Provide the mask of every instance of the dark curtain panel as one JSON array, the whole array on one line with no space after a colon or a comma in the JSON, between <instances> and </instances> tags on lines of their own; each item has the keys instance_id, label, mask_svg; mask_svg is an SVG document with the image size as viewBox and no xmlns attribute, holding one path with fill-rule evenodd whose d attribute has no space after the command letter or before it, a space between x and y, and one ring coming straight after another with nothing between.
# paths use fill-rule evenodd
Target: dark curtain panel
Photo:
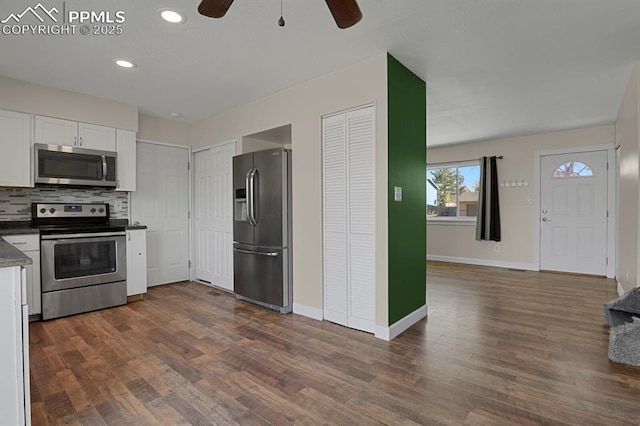
<instances>
[{"instance_id":1,"label":"dark curtain panel","mask_svg":"<svg viewBox=\"0 0 640 426\"><path fill-rule=\"evenodd\" d=\"M501 241L500 217L498 191L497 160L496 155L491 157L480 157L480 187L476 228L476 240L481 241Z\"/></svg>"}]
</instances>

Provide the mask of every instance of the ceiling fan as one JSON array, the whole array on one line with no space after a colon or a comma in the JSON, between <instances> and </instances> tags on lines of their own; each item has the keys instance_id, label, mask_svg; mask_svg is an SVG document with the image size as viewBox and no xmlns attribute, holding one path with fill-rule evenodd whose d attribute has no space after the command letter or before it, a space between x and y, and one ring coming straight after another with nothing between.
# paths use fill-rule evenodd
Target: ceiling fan
<instances>
[{"instance_id":1,"label":"ceiling fan","mask_svg":"<svg viewBox=\"0 0 640 426\"><path fill-rule=\"evenodd\" d=\"M354 25L360 21L362 17L362 13L358 5L356 0L325 0L330 11L338 27L342 29L348 28ZM197 10L201 15L214 18L220 18L224 16L232 4L234 0L202 0Z\"/></svg>"}]
</instances>

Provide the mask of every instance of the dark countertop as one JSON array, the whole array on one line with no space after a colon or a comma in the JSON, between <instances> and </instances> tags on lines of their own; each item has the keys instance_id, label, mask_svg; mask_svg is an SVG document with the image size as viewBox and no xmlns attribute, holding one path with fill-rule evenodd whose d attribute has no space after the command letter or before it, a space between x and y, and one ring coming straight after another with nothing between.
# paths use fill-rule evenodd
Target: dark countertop
<instances>
[{"instance_id":1,"label":"dark countertop","mask_svg":"<svg viewBox=\"0 0 640 426\"><path fill-rule=\"evenodd\" d=\"M31 221L0 221L0 235L8 235L31 234L39 234L39 229L31 227Z\"/></svg>"},{"instance_id":2,"label":"dark countertop","mask_svg":"<svg viewBox=\"0 0 640 426\"><path fill-rule=\"evenodd\" d=\"M126 228L128 230L143 230L147 229L147 226L143 225L127 225Z\"/></svg>"},{"instance_id":3,"label":"dark countertop","mask_svg":"<svg viewBox=\"0 0 640 426\"><path fill-rule=\"evenodd\" d=\"M32 264L32 260L26 255L9 243L0 238L0 268L16 266L23 266L27 265Z\"/></svg>"},{"instance_id":4,"label":"dark countertop","mask_svg":"<svg viewBox=\"0 0 640 426\"><path fill-rule=\"evenodd\" d=\"M134 222L133 224L129 224L129 223L128 219L112 219L108 222L112 225L123 226L128 230L134 230L147 229L147 226L143 225L138 224L140 223Z\"/></svg>"}]
</instances>

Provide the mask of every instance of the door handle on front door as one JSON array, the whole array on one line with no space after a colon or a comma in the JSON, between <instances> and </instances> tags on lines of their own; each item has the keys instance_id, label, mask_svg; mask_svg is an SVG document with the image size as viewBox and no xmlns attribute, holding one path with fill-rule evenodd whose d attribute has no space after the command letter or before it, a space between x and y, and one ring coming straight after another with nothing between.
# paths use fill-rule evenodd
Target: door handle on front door
<instances>
[{"instance_id":1,"label":"door handle on front door","mask_svg":"<svg viewBox=\"0 0 640 426\"><path fill-rule=\"evenodd\" d=\"M550 222L551 220L545 217L543 217L542 220L544 222Z\"/></svg>"}]
</instances>

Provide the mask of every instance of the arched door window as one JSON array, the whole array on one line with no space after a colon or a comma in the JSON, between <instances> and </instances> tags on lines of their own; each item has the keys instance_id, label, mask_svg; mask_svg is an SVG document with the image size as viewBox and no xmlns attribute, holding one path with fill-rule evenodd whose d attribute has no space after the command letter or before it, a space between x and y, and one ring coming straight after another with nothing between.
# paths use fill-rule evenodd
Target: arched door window
<instances>
[{"instance_id":1,"label":"arched door window","mask_svg":"<svg viewBox=\"0 0 640 426\"><path fill-rule=\"evenodd\" d=\"M592 169L584 163L576 161L569 161L560 165L555 171L553 177L556 178L579 177L588 177L593 176Z\"/></svg>"}]
</instances>

